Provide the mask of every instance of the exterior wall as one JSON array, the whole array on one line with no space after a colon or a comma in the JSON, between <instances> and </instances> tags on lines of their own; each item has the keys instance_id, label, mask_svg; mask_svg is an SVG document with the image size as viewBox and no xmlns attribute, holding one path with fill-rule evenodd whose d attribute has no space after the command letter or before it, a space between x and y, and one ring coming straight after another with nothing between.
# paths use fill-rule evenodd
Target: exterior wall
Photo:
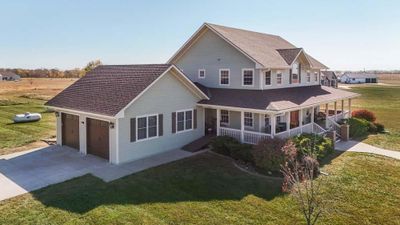
<instances>
[{"instance_id":1,"label":"exterior wall","mask_svg":"<svg viewBox=\"0 0 400 225\"><path fill-rule=\"evenodd\" d=\"M174 77L172 73L167 73L156 83L149 89L135 102L125 110L125 117L118 119L118 143L118 158L120 163L136 160L142 158L159 153L179 148L203 136L204 134L204 108L195 106L200 99L193 94L190 90ZM163 114L163 136L147 140L130 142L130 119L149 114ZM185 109L193 109L197 109L197 129L179 133L172 134L172 112Z\"/></svg>"},{"instance_id":2,"label":"exterior wall","mask_svg":"<svg viewBox=\"0 0 400 225\"><path fill-rule=\"evenodd\" d=\"M195 44L191 46L183 56L181 56L175 64L194 82L198 82L208 87L219 88L251 89L259 89L259 78L260 78L258 69L254 71L254 87L242 86L242 69L247 68L255 69L255 63L211 31L206 31ZM219 69L230 69L230 86L219 85ZM198 79L198 69L206 69L206 77L203 79Z\"/></svg>"}]
</instances>

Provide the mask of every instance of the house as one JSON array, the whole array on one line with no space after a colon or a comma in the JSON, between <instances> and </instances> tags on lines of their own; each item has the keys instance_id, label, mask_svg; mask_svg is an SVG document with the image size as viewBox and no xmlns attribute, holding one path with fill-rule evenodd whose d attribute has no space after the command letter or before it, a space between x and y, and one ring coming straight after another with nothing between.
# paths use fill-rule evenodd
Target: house
<instances>
[{"instance_id":1,"label":"house","mask_svg":"<svg viewBox=\"0 0 400 225\"><path fill-rule=\"evenodd\" d=\"M56 111L57 121L57 143L75 148L84 154L93 154L104 158L115 164L123 163L181 147L207 135L227 135L246 143L255 144L263 138L287 137L306 132L323 133L330 129L337 129L337 121L350 115L352 98L358 97L359 94L320 85L321 70L328 68L308 54L304 49L296 47L279 36L260 33L205 23L195 33L171 58L166 64L146 65L117 65L99 66L45 104Z\"/></svg>"},{"instance_id":2,"label":"house","mask_svg":"<svg viewBox=\"0 0 400 225\"><path fill-rule=\"evenodd\" d=\"M321 85L337 88L338 79L334 71L321 71Z\"/></svg>"},{"instance_id":3,"label":"house","mask_svg":"<svg viewBox=\"0 0 400 225\"><path fill-rule=\"evenodd\" d=\"M21 77L13 72L11 71L0 71L0 76L2 80L7 81L17 81L21 79Z\"/></svg>"},{"instance_id":4,"label":"house","mask_svg":"<svg viewBox=\"0 0 400 225\"><path fill-rule=\"evenodd\" d=\"M342 83L347 83L351 84L362 83L376 83L378 82L377 75L372 73L360 72L347 72L342 75L341 74L340 81Z\"/></svg>"}]
</instances>

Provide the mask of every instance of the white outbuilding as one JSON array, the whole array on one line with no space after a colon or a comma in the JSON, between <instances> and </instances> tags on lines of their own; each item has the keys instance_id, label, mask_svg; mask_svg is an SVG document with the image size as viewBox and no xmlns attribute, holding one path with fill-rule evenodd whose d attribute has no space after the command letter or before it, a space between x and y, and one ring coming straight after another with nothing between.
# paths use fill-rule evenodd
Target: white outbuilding
<instances>
[{"instance_id":1,"label":"white outbuilding","mask_svg":"<svg viewBox=\"0 0 400 225\"><path fill-rule=\"evenodd\" d=\"M345 73L341 76L340 77L340 82L343 83L355 84L360 83L377 83L378 81L377 75L372 73L366 73L362 72L364 73Z\"/></svg>"}]
</instances>

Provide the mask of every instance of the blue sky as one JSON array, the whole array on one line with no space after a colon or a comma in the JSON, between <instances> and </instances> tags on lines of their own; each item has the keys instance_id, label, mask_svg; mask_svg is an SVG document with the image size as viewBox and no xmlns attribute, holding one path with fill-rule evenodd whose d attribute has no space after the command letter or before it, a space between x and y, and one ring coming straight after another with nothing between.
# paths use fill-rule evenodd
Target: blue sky
<instances>
[{"instance_id":1,"label":"blue sky","mask_svg":"<svg viewBox=\"0 0 400 225\"><path fill-rule=\"evenodd\" d=\"M303 47L307 52L333 69L400 69L400 1L356 0L316 1L269 1L265 0L255 1L210 1L206 0L196 1L148 1L130 1L116 0L112 1L76 0L22 0L16 1L0 0L0 67L39 68L53 68L66 69L84 66L89 60L100 59L106 64L164 63L204 22L208 22L279 35L299 47Z\"/></svg>"}]
</instances>

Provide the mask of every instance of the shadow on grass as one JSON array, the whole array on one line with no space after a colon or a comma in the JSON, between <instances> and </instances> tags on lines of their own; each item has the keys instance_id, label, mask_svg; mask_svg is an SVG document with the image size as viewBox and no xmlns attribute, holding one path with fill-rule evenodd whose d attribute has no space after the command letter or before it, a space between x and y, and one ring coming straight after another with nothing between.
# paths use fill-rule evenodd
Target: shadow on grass
<instances>
[{"instance_id":1,"label":"shadow on grass","mask_svg":"<svg viewBox=\"0 0 400 225\"><path fill-rule=\"evenodd\" d=\"M233 200L239 201L249 195L253 195L266 200L270 200L283 194L280 192L281 183L276 181L261 177L254 177L243 172L234 167L230 161L213 155L208 153L204 153L191 158L186 159L151 169L107 183L91 175L87 175L32 192L33 196L39 201L47 206L82 214L102 205L118 204L116 205L163 203L194 202Z\"/></svg>"}]
</instances>

